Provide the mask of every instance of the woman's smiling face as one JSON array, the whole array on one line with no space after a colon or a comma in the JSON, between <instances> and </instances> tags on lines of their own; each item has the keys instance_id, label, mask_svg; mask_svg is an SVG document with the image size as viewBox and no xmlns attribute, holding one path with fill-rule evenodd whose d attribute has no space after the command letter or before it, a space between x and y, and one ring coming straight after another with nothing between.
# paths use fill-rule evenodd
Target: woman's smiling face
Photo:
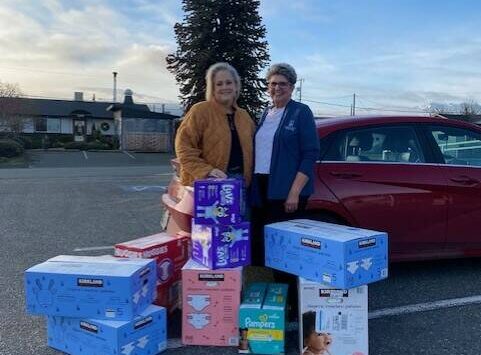
<instances>
[{"instance_id":1,"label":"woman's smiling face","mask_svg":"<svg viewBox=\"0 0 481 355\"><path fill-rule=\"evenodd\" d=\"M284 107L288 103L291 98L294 87L288 80L284 75L276 74L269 77L268 83L268 92L271 97L273 102L276 107Z\"/></svg>"},{"instance_id":2,"label":"woman's smiling face","mask_svg":"<svg viewBox=\"0 0 481 355\"><path fill-rule=\"evenodd\" d=\"M227 70L221 70L215 74L214 79L214 98L219 104L226 105L231 105L234 103L237 92L237 86L233 77Z\"/></svg>"}]
</instances>

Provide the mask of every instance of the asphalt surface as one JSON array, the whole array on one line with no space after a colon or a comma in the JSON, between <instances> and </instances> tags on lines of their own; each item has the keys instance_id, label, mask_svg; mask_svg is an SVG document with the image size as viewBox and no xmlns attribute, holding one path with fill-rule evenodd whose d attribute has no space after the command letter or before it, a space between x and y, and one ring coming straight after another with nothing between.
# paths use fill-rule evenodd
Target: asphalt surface
<instances>
[{"instance_id":1,"label":"asphalt surface","mask_svg":"<svg viewBox=\"0 0 481 355\"><path fill-rule=\"evenodd\" d=\"M2 254L0 258L0 355L52 355L61 353L46 347L45 319L26 315L24 308L23 273L28 267L60 254L98 255L111 253L111 249L85 252L74 252L77 248L107 247L119 242L158 232L160 219L160 188L169 182L169 156L152 154L141 155L133 154L134 158L122 153L101 153L104 157L88 151L87 160L82 152L34 152L29 169L0 169L0 242ZM481 303L458 306L454 303L437 309L419 312L414 306L411 313L383 316L369 321L370 355L400 354L456 355L481 355ZM411 263L391 265L389 279L370 285L369 290L369 307L371 314L381 310L394 310L398 307L481 295L481 259L467 259L463 260ZM237 354L236 348L182 347L168 350L163 354ZM290 324L294 329L287 333L287 354L297 354L297 336L294 324ZM177 313L169 322L169 337L173 339L180 337L180 317ZM169 344L177 345L175 340ZM72 161L78 161L77 167Z\"/></svg>"}]
</instances>

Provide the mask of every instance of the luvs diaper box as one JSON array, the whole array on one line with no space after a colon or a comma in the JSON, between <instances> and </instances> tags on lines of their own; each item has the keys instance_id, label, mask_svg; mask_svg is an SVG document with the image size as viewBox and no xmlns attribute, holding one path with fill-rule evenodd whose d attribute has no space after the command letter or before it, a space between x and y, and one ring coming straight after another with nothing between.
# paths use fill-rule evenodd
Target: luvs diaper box
<instances>
[{"instance_id":1,"label":"luvs diaper box","mask_svg":"<svg viewBox=\"0 0 481 355\"><path fill-rule=\"evenodd\" d=\"M388 238L387 233L309 220L293 220L284 222L275 223L265 226L265 254L266 266L329 285L330 287L346 289L388 278Z\"/></svg>"},{"instance_id":2,"label":"luvs diaper box","mask_svg":"<svg viewBox=\"0 0 481 355\"><path fill-rule=\"evenodd\" d=\"M157 354L166 349L167 345L166 314L165 308L152 305L131 321L117 321L55 316L48 316L47 323L48 345L56 349L72 355L150 355Z\"/></svg>"},{"instance_id":3,"label":"luvs diaper box","mask_svg":"<svg viewBox=\"0 0 481 355\"><path fill-rule=\"evenodd\" d=\"M187 261L190 255L190 236L186 233L180 232L175 236L170 236L165 233L161 233L121 243L115 245L115 256L120 257L152 258L156 260L157 270L157 280L156 285L157 295L154 301L155 305L164 306L170 312L179 307L180 300L181 274L181 269Z\"/></svg>"},{"instance_id":4,"label":"luvs diaper box","mask_svg":"<svg viewBox=\"0 0 481 355\"><path fill-rule=\"evenodd\" d=\"M239 336L238 316L242 283L242 268L211 270L191 259L184 266L182 270L182 342L186 345L238 346Z\"/></svg>"},{"instance_id":5,"label":"luvs diaper box","mask_svg":"<svg viewBox=\"0 0 481 355\"><path fill-rule=\"evenodd\" d=\"M279 354L284 353L286 308L286 300L288 287L286 284L268 283L252 283L245 288L241 305L239 311L239 326L240 332L239 349L239 353L246 354Z\"/></svg>"},{"instance_id":6,"label":"luvs diaper box","mask_svg":"<svg viewBox=\"0 0 481 355\"><path fill-rule=\"evenodd\" d=\"M58 256L30 268L25 273L25 283L27 312L35 314L117 320L130 320L149 306L154 299L156 279L156 266L154 260L148 259L132 259L78 256Z\"/></svg>"},{"instance_id":7,"label":"luvs diaper box","mask_svg":"<svg viewBox=\"0 0 481 355\"><path fill-rule=\"evenodd\" d=\"M196 261L212 269L225 268L229 268L241 266L246 266L250 264L250 222L243 222L236 224L228 225L214 224L206 225L193 223L191 236L192 240L192 258Z\"/></svg>"},{"instance_id":8,"label":"luvs diaper box","mask_svg":"<svg viewBox=\"0 0 481 355\"><path fill-rule=\"evenodd\" d=\"M365 285L349 289L333 289L323 284L299 278L299 305L300 319L299 324L300 354L368 355L368 286Z\"/></svg>"},{"instance_id":9,"label":"luvs diaper box","mask_svg":"<svg viewBox=\"0 0 481 355\"><path fill-rule=\"evenodd\" d=\"M241 223L245 208L245 203L243 195L243 181L239 179L204 179L194 181L194 200L195 212L194 210L195 223L200 224L234 224Z\"/></svg>"}]
</instances>

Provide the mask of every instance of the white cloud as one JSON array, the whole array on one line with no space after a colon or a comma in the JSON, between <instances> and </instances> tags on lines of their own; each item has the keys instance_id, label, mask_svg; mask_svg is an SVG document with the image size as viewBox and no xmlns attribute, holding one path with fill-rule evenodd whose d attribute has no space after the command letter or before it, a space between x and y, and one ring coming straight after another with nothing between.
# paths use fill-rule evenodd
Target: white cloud
<instances>
[{"instance_id":1,"label":"white cloud","mask_svg":"<svg viewBox=\"0 0 481 355\"><path fill-rule=\"evenodd\" d=\"M107 100L112 96L103 94L111 90L113 69L119 72L119 88L130 88L137 92L142 92L152 97L173 102L177 101L178 92L173 75L165 69L165 56L175 50L171 25L175 18L174 12L155 10L153 1L137 1L139 8L122 7L122 2L115 2L111 4L107 1L83 1L75 4L64 1L49 0L40 2L15 2L7 0L0 5L0 54L0 80L8 82L17 82L26 94L56 96L69 99L78 88L98 88L97 98L105 95ZM94 92L86 92L85 98L90 98ZM151 16L155 21L144 20L147 15ZM168 1L170 8L173 8L173 1Z\"/></svg>"}]
</instances>

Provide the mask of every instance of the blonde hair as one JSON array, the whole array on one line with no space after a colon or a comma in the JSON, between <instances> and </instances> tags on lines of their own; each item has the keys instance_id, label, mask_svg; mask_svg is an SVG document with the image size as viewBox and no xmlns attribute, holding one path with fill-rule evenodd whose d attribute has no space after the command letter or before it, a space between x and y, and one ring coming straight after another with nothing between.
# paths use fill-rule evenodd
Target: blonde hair
<instances>
[{"instance_id":1,"label":"blonde hair","mask_svg":"<svg viewBox=\"0 0 481 355\"><path fill-rule=\"evenodd\" d=\"M214 84L215 86L214 79L216 74L221 71L226 71L231 74L236 85L236 89L235 102L239 97L241 88L241 84L240 77L237 71L234 67L229 64L225 62L220 62L212 65L207 70L205 78L206 82L206 92L205 97L207 101L213 100L214 94Z\"/></svg>"}]
</instances>

